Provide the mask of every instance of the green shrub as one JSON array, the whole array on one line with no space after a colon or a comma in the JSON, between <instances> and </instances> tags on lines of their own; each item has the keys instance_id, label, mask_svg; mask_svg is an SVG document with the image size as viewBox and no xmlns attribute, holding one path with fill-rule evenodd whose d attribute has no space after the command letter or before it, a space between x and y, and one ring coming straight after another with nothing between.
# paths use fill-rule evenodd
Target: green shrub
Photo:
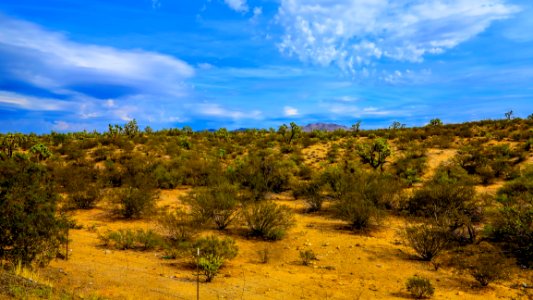
<instances>
[{"instance_id":1,"label":"green shrub","mask_svg":"<svg viewBox=\"0 0 533 300\"><path fill-rule=\"evenodd\" d=\"M234 240L230 238L221 239L213 235L199 239L193 244L194 252L198 247L200 250L200 256L203 257L209 255L217 256L226 259L233 259L238 253L238 248Z\"/></svg>"},{"instance_id":2,"label":"green shrub","mask_svg":"<svg viewBox=\"0 0 533 300\"><path fill-rule=\"evenodd\" d=\"M409 150L393 164L395 173L398 177L402 179L410 186L415 183L420 181L423 173L425 169L426 165L427 157L426 159L425 149L420 150Z\"/></svg>"},{"instance_id":3,"label":"green shrub","mask_svg":"<svg viewBox=\"0 0 533 300\"><path fill-rule=\"evenodd\" d=\"M107 231L106 233L98 235L98 239L102 242L103 246L121 250L135 249L140 250L150 250L158 247L163 244L162 238L151 229L146 230L142 229L132 230L134 229L121 229L117 231Z\"/></svg>"},{"instance_id":4,"label":"green shrub","mask_svg":"<svg viewBox=\"0 0 533 300\"><path fill-rule=\"evenodd\" d=\"M121 215L126 218L138 218L148 214L152 213L155 207L155 202L158 197L158 192L152 189L141 188L127 187L125 188L120 188L117 190L115 195L119 208L118 210Z\"/></svg>"},{"instance_id":5,"label":"green shrub","mask_svg":"<svg viewBox=\"0 0 533 300\"><path fill-rule=\"evenodd\" d=\"M304 182L297 186L293 191L295 198L302 197L307 205L309 212L315 212L321 210L324 201L324 197L321 193L321 189L322 187L320 182L316 179L310 182Z\"/></svg>"},{"instance_id":6,"label":"green shrub","mask_svg":"<svg viewBox=\"0 0 533 300\"><path fill-rule=\"evenodd\" d=\"M504 185L497 193L497 199L503 206L498 212L491 224L487 228L488 235L494 241L501 244L503 248L508 251L517 258L518 263L530 267L533 265L533 168L530 167L524 171L524 175Z\"/></svg>"},{"instance_id":7,"label":"green shrub","mask_svg":"<svg viewBox=\"0 0 533 300\"><path fill-rule=\"evenodd\" d=\"M68 196L71 203L74 208L83 209L89 209L93 208L100 197L100 189L93 184L87 184L88 188L83 190L72 192Z\"/></svg>"},{"instance_id":8,"label":"green shrub","mask_svg":"<svg viewBox=\"0 0 533 300\"><path fill-rule=\"evenodd\" d=\"M236 187L225 182L210 187L194 189L185 199L191 206L192 213L197 222L205 224L210 222L214 222L216 228L221 230L229 226L236 216L239 202L238 199L238 192Z\"/></svg>"},{"instance_id":9,"label":"green shrub","mask_svg":"<svg viewBox=\"0 0 533 300\"><path fill-rule=\"evenodd\" d=\"M26 159L17 158L15 154L13 159L0 160L0 261L4 260L15 264L19 263L26 266L36 262L40 264L46 264L53 258L55 258L61 244L65 239L65 235L68 223L66 219L58 215L58 198L52 178L45 168Z\"/></svg>"},{"instance_id":10,"label":"green shrub","mask_svg":"<svg viewBox=\"0 0 533 300\"><path fill-rule=\"evenodd\" d=\"M203 273L203 274L206 278L206 282L211 282L214 278L219 272L219 269L223 266L224 262L224 258L214 255L210 254L206 256L204 256L199 258L198 264L200 269Z\"/></svg>"},{"instance_id":11,"label":"green shrub","mask_svg":"<svg viewBox=\"0 0 533 300\"><path fill-rule=\"evenodd\" d=\"M413 276L408 279L406 283L406 288L411 294L414 298L419 299L430 298L434 293L434 288L431 283L429 279L421 277Z\"/></svg>"},{"instance_id":12,"label":"green shrub","mask_svg":"<svg viewBox=\"0 0 533 300\"><path fill-rule=\"evenodd\" d=\"M242 211L249 230L249 235L253 237L261 237L267 240L278 240L283 238L287 231L294 223L293 216L289 208L285 206L279 206L272 202L268 201L263 201L251 204Z\"/></svg>"},{"instance_id":13,"label":"green shrub","mask_svg":"<svg viewBox=\"0 0 533 300\"><path fill-rule=\"evenodd\" d=\"M211 282L218 273L220 268L224 265L225 261L232 259L238 254L238 248L236 245L234 240L230 238L220 239L215 236L210 236L208 237L199 239L193 244L194 254L199 249L200 256L196 258L197 260L198 266L203 274L206 278L206 282Z\"/></svg>"},{"instance_id":14,"label":"green shrub","mask_svg":"<svg viewBox=\"0 0 533 300\"><path fill-rule=\"evenodd\" d=\"M350 227L355 230L361 230L366 229L370 226L372 221L378 221L379 219L380 212L375 205L371 202L367 200L360 198L352 194L348 194L350 195L343 196L341 200L336 204L335 209L336 214L340 219L345 221L349 223Z\"/></svg>"},{"instance_id":15,"label":"green shrub","mask_svg":"<svg viewBox=\"0 0 533 300\"><path fill-rule=\"evenodd\" d=\"M474 242L476 234L474 223L479 221L482 217L482 212L481 208L476 201L474 187L457 182L442 179L434 180L415 192L408 202L408 211L413 215L426 217L431 219L433 223L448 231L451 234L455 234L457 239L470 242ZM468 237L463 237L463 231L468 233Z\"/></svg>"}]
</instances>

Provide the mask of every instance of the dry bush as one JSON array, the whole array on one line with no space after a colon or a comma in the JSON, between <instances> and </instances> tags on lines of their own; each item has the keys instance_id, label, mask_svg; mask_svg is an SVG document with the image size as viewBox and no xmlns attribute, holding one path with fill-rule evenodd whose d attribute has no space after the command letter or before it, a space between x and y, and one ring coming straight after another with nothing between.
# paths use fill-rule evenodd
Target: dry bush
<instances>
[{"instance_id":1,"label":"dry bush","mask_svg":"<svg viewBox=\"0 0 533 300\"><path fill-rule=\"evenodd\" d=\"M405 236L408 244L414 249L420 259L427 261L431 261L434 259L447 247L449 240L447 232L440 227L425 225L408 227L405 232Z\"/></svg>"}]
</instances>

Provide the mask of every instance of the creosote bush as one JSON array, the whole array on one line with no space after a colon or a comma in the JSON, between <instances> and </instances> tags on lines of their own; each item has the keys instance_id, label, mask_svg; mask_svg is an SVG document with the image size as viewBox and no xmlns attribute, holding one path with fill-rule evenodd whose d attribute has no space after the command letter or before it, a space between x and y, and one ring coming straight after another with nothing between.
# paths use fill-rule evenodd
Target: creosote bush
<instances>
[{"instance_id":1,"label":"creosote bush","mask_svg":"<svg viewBox=\"0 0 533 300\"><path fill-rule=\"evenodd\" d=\"M139 218L145 215L152 213L155 207L155 202L158 197L158 193L156 190L145 188L126 187L124 188L120 188L115 191L116 202L118 203L118 210L121 215L126 218Z\"/></svg>"},{"instance_id":2,"label":"creosote bush","mask_svg":"<svg viewBox=\"0 0 533 300\"><path fill-rule=\"evenodd\" d=\"M524 171L522 176L505 184L497 193L497 199L503 206L498 212L492 222L486 229L491 240L499 244L516 258L518 263L524 266L529 267L533 266L533 167L529 167Z\"/></svg>"},{"instance_id":3,"label":"creosote bush","mask_svg":"<svg viewBox=\"0 0 533 300\"><path fill-rule=\"evenodd\" d=\"M430 298L434 293L434 288L431 283L429 279L423 277L413 276L408 279L406 283L406 287L407 289L415 299L419 299Z\"/></svg>"},{"instance_id":4,"label":"creosote bush","mask_svg":"<svg viewBox=\"0 0 533 300\"><path fill-rule=\"evenodd\" d=\"M191 206L193 216L198 223L205 224L214 223L217 229L222 230L229 226L236 216L239 208L238 191L236 187L226 182L223 182L210 187L195 188L185 199Z\"/></svg>"},{"instance_id":5,"label":"creosote bush","mask_svg":"<svg viewBox=\"0 0 533 300\"><path fill-rule=\"evenodd\" d=\"M99 240L102 242L103 246L121 250L133 249L140 250L150 250L163 245L163 241L161 237L151 229L146 230L142 229L121 229L117 231L108 231L103 234L98 235Z\"/></svg>"},{"instance_id":6,"label":"creosote bush","mask_svg":"<svg viewBox=\"0 0 533 300\"><path fill-rule=\"evenodd\" d=\"M508 278L509 274L509 265L508 261L501 253L499 249L487 243L482 243L476 248L463 266L474 279L483 287L487 286L492 282Z\"/></svg>"},{"instance_id":7,"label":"creosote bush","mask_svg":"<svg viewBox=\"0 0 533 300\"><path fill-rule=\"evenodd\" d=\"M167 238L172 241L177 242L184 242L193 240L197 233L198 227L192 216L184 211L180 209L173 213L171 212L164 212L160 215L158 219L158 223Z\"/></svg>"},{"instance_id":8,"label":"creosote bush","mask_svg":"<svg viewBox=\"0 0 533 300\"><path fill-rule=\"evenodd\" d=\"M446 231L439 227L426 225L407 227L405 234L408 243L415 251L420 259L427 261L431 261L441 253L447 247L449 239Z\"/></svg>"},{"instance_id":9,"label":"creosote bush","mask_svg":"<svg viewBox=\"0 0 533 300\"><path fill-rule=\"evenodd\" d=\"M211 282L218 273L220 268L224 265L225 261L233 259L238 254L238 248L236 245L234 240L230 238L221 239L215 236L209 236L197 240L193 245L194 250L193 252L195 256L198 248L200 252L200 257L196 257L199 268L206 278L206 282Z\"/></svg>"},{"instance_id":10,"label":"creosote bush","mask_svg":"<svg viewBox=\"0 0 533 300\"><path fill-rule=\"evenodd\" d=\"M277 240L281 239L285 236L286 232L294 223L293 215L288 206L278 205L270 201L262 201L250 204L243 210L244 218L249 229L249 235L253 237L260 237L266 240Z\"/></svg>"}]
</instances>

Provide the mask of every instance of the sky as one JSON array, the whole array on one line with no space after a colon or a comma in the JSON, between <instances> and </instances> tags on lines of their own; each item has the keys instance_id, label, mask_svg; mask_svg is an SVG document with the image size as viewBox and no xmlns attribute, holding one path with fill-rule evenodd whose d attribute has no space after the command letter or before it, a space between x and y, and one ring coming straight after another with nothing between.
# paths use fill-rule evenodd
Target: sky
<instances>
[{"instance_id":1,"label":"sky","mask_svg":"<svg viewBox=\"0 0 533 300\"><path fill-rule=\"evenodd\" d=\"M147 126L157 129L189 126L196 130L223 128L274 128L293 121L301 125L318 122L335 123L349 126L360 120L362 128L382 128L396 121L411 126L424 126L430 119L439 118L445 123L504 118L504 113L512 110L515 116L524 118L533 113L533 2L528 0L90 0L1 0L0 5L0 132L33 132L37 133L106 130L108 124L124 124L134 118L142 129Z\"/></svg>"}]
</instances>

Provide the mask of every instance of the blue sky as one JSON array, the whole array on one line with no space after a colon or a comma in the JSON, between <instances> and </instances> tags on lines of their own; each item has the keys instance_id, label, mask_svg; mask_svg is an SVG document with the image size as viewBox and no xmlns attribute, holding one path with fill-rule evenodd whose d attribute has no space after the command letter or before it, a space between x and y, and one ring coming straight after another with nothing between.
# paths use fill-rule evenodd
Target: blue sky
<instances>
[{"instance_id":1,"label":"blue sky","mask_svg":"<svg viewBox=\"0 0 533 300\"><path fill-rule=\"evenodd\" d=\"M175 0L2 0L0 7L0 130L44 133L51 131L105 130L108 124L122 124L135 117L141 127L150 126L154 129L189 126L195 129L256 127L267 128L294 121L302 125L313 122L332 122L349 126L361 119L363 128L386 127L396 120L411 126L421 126L437 116L447 123L502 117L506 111L513 110L516 116L525 117L533 112L533 2L523 0Z\"/></svg>"}]
</instances>

